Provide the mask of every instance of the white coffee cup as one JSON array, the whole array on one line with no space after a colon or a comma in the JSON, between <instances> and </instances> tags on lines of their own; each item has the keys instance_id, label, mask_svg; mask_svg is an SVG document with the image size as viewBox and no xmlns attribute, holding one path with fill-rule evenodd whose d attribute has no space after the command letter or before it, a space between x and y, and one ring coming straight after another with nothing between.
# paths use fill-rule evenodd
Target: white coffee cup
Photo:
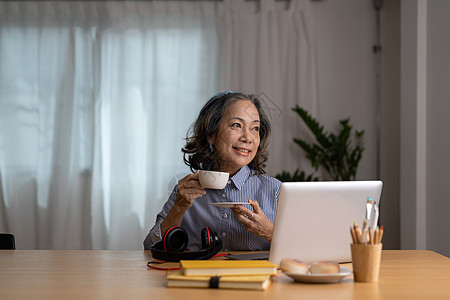
<instances>
[{"instance_id":1,"label":"white coffee cup","mask_svg":"<svg viewBox=\"0 0 450 300\"><path fill-rule=\"evenodd\" d=\"M217 189L223 189L226 185L229 177L229 173L224 172L199 170L199 179L200 183L204 188Z\"/></svg>"}]
</instances>

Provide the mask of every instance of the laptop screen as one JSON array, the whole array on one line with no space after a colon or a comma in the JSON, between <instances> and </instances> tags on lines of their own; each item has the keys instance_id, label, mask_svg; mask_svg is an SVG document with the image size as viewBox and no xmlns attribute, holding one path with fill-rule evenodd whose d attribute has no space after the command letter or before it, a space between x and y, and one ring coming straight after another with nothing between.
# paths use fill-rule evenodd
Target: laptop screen
<instances>
[{"instance_id":1,"label":"laptop screen","mask_svg":"<svg viewBox=\"0 0 450 300\"><path fill-rule=\"evenodd\" d=\"M351 242L350 226L355 222L361 226L365 217L367 198L371 197L373 201L380 202L382 186L382 181L324 181L320 182L290 182L282 183L280 190L272 240L268 259L273 263L279 265L282 258L293 258L308 262L330 260L341 262L351 262L351 256L350 246Z\"/></svg>"}]
</instances>

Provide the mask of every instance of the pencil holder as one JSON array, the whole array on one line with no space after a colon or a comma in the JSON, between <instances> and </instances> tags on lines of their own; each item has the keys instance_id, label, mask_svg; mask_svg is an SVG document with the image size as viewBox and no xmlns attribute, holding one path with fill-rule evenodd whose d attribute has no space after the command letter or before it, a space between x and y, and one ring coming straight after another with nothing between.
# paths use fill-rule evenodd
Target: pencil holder
<instances>
[{"instance_id":1,"label":"pencil holder","mask_svg":"<svg viewBox=\"0 0 450 300\"><path fill-rule=\"evenodd\" d=\"M377 282L379 278L380 263L381 259L382 247L382 243L378 244L371 245L361 244L351 244L351 251L354 279L355 282Z\"/></svg>"}]
</instances>

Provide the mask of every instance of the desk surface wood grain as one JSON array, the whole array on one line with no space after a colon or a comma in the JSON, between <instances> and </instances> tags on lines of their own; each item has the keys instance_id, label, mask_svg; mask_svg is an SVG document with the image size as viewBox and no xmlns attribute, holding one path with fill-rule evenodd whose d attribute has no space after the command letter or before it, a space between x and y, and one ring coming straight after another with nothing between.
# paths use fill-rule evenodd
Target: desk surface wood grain
<instances>
[{"instance_id":1,"label":"desk surface wood grain","mask_svg":"<svg viewBox=\"0 0 450 300\"><path fill-rule=\"evenodd\" d=\"M0 299L157 299L184 299L189 300L212 299L216 300L229 299L280 299L284 300L295 299L430 299L450 299L450 259L431 251L411 250L383 250L379 283L355 283L351 275L340 283L332 284L309 284L295 283L291 279L280 272L266 291L248 291L240 290L165 288L165 272L146 268L146 264L151 258L151 254L146 251L49 250L25 250L5 251L1 250L0 255ZM346 268L351 268L351 264L347 264Z\"/></svg>"}]
</instances>

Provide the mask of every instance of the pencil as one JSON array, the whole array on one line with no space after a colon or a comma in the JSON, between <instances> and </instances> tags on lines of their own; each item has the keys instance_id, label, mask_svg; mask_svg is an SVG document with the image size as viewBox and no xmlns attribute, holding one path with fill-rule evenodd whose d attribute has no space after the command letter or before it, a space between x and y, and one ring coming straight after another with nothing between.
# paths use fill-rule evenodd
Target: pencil
<instances>
[{"instance_id":1,"label":"pencil","mask_svg":"<svg viewBox=\"0 0 450 300\"><path fill-rule=\"evenodd\" d=\"M382 238L384 231L383 225L380 226L380 231L378 239L378 243L381 243Z\"/></svg>"},{"instance_id":2,"label":"pencil","mask_svg":"<svg viewBox=\"0 0 450 300\"><path fill-rule=\"evenodd\" d=\"M374 243L374 238L372 228L369 227L369 239L370 245L373 245Z\"/></svg>"},{"instance_id":3,"label":"pencil","mask_svg":"<svg viewBox=\"0 0 450 300\"><path fill-rule=\"evenodd\" d=\"M378 243L377 242L378 234L378 229L375 229L373 233L374 237L374 244Z\"/></svg>"},{"instance_id":4,"label":"pencil","mask_svg":"<svg viewBox=\"0 0 450 300\"><path fill-rule=\"evenodd\" d=\"M355 242L357 245L359 242L357 235L356 228L357 225L355 221L353 224L353 227L351 227L353 236L354 236Z\"/></svg>"},{"instance_id":5,"label":"pencil","mask_svg":"<svg viewBox=\"0 0 450 300\"><path fill-rule=\"evenodd\" d=\"M375 244L378 244L379 243L380 235L380 230L379 226L377 226L375 238Z\"/></svg>"},{"instance_id":6,"label":"pencil","mask_svg":"<svg viewBox=\"0 0 450 300\"><path fill-rule=\"evenodd\" d=\"M360 229L357 225L355 228L357 237L358 243L361 244L363 243L362 234Z\"/></svg>"},{"instance_id":7,"label":"pencil","mask_svg":"<svg viewBox=\"0 0 450 300\"><path fill-rule=\"evenodd\" d=\"M351 225L350 228L350 232L352 239L353 244L356 244L357 242L355 233Z\"/></svg>"},{"instance_id":8,"label":"pencil","mask_svg":"<svg viewBox=\"0 0 450 300\"><path fill-rule=\"evenodd\" d=\"M363 223L363 228L362 233L363 231L362 241L363 243L367 243L367 232L368 220L365 219Z\"/></svg>"}]
</instances>

